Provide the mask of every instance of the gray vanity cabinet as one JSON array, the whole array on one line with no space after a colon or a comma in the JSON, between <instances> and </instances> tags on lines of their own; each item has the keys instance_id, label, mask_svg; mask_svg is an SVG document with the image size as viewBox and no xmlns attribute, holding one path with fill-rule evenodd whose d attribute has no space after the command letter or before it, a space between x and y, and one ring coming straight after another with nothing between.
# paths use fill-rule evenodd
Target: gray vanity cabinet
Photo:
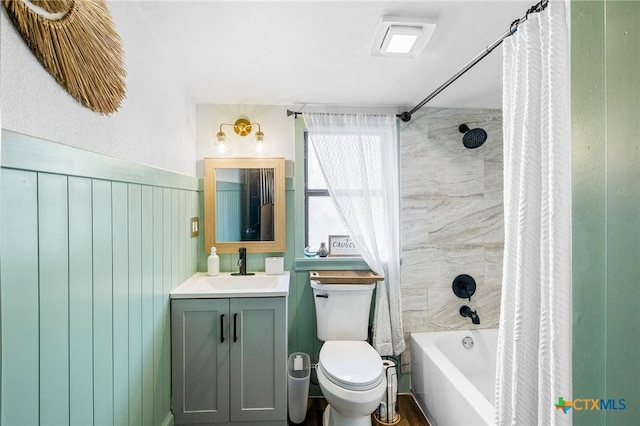
<instances>
[{"instance_id":1,"label":"gray vanity cabinet","mask_svg":"<svg viewBox=\"0 0 640 426\"><path fill-rule=\"evenodd\" d=\"M243 424L253 421L255 425L286 424L286 340L287 326L285 297L263 298L203 299L173 299L171 303L172 369L172 407L176 424L210 423L221 424Z\"/></svg>"}]
</instances>

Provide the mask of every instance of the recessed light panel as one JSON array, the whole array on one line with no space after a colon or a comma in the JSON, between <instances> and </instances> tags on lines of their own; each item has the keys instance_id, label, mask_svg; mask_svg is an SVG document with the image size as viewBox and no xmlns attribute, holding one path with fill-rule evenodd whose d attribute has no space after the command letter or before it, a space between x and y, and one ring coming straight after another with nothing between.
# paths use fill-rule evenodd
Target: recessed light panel
<instances>
[{"instance_id":1,"label":"recessed light panel","mask_svg":"<svg viewBox=\"0 0 640 426\"><path fill-rule=\"evenodd\" d=\"M381 51L385 53L398 54L409 54L412 50L422 33L422 27L414 27L393 25L389 27L382 43Z\"/></svg>"},{"instance_id":2,"label":"recessed light panel","mask_svg":"<svg viewBox=\"0 0 640 426\"><path fill-rule=\"evenodd\" d=\"M379 22L374 35L371 48L371 55L376 56L409 57L417 57L427 44L435 29L435 23L429 20L412 18L404 18L389 16L385 16Z\"/></svg>"}]
</instances>

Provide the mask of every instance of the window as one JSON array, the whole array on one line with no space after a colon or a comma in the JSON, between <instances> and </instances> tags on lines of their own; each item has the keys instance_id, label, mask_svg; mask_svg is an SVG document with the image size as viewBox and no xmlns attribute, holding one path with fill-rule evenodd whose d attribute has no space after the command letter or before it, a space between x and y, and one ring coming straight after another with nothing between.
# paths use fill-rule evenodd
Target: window
<instances>
[{"instance_id":1,"label":"window","mask_svg":"<svg viewBox=\"0 0 640 426\"><path fill-rule=\"evenodd\" d=\"M308 133L304 132L305 197L305 246L315 250L319 247L321 242L328 243L328 235L347 235L348 233L340 218L332 201L315 153L309 142Z\"/></svg>"}]
</instances>

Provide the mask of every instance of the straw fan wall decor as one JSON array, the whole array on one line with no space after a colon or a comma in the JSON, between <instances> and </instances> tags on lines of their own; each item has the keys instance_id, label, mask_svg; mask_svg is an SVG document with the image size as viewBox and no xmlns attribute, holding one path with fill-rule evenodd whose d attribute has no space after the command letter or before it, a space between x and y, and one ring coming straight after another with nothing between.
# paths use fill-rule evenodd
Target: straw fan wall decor
<instances>
[{"instance_id":1,"label":"straw fan wall decor","mask_svg":"<svg viewBox=\"0 0 640 426\"><path fill-rule=\"evenodd\" d=\"M125 96L126 88L123 49L105 0L2 0L10 18L33 53L45 68L65 90L84 106L96 112L109 115L117 110Z\"/></svg>"}]
</instances>

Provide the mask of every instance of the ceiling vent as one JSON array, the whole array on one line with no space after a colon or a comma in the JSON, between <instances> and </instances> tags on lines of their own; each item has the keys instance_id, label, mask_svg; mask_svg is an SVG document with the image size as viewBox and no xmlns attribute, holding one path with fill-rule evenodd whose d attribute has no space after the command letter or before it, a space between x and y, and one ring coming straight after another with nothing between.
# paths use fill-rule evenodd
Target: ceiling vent
<instances>
[{"instance_id":1,"label":"ceiling vent","mask_svg":"<svg viewBox=\"0 0 640 426\"><path fill-rule=\"evenodd\" d=\"M376 56L380 56L414 58L418 56L426 46L430 39L436 27L435 20L415 18L409 18L394 16L383 16L379 22L376 28L372 42L371 49L371 55Z\"/></svg>"}]
</instances>

